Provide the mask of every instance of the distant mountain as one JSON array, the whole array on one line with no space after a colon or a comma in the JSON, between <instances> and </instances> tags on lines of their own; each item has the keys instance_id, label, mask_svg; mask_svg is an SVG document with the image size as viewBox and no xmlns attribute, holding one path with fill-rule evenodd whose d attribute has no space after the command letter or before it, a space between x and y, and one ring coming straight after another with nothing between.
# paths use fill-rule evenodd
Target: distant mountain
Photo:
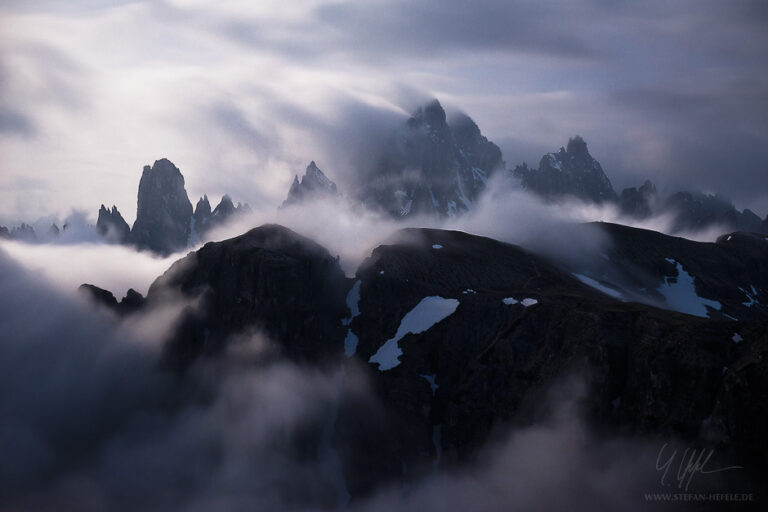
<instances>
[{"instance_id":1,"label":"distant mountain","mask_svg":"<svg viewBox=\"0 0 768 512\"><path fill-rule=\"evenodd\" d=\"M587 144L579 135L568 141L567 148L562 148L556 153L549 153L543 156L537 169L529 168L524 164L516 167L512 172L514 176L521 180L522 187L546 199L561 199L569 196L599 204L617 201L617 196L609 180L598 161L591 156L587 148Z\"/></svg>"},{"instance_id":2,"label":"distant mountain","mask_svg":"<svg viewBox=\"0 0 768 512\"><path fill-rule=\"evenodd\" d=\"M644 219L650 217L656 209L656 204L658 200L656 187L650 180L646 180L642 186L638 188L632 187L623 189L619 198L619 205L621 212L625 215L640 219Z\"/></svg>"},{"instance_id":3,"label":"distant mountain","mask_svg":"<svg viewBox=\"0 0 768 512\"><path fill-rule=\"evenodd\" d=\"M600 163L590 155L585 141L579 136L569 139L568 145L557 152L544 155L536 169L530 168L524 163L515 167L509 174L525 189L548 201L559 201L570 197L589 203L617 206L622 214L640 220L661 214L667 215L673 219L672 232L694 231L717 226L724 232L736 230L768 233L768 216L764 222L752 210L739 211L725 196L682 191L665 198L659 196L655 185L647 179L639 188L625 188L618 196Z\"/></svg>"},{"instance_id":4,"label":"distant mountain","mask_svg":"<svg viewBox=\"0 0 768 512\"><path fill-rule=\"evenodd\" d=\"M328 178L317 166L313 160L307 167L305 173L301 179L296 175L288 193L287 197L283 203L282 207L298 204L307 199L325 197L333 197L339 195L336 184Z\"/></svg>"},{"instance_id":5,"label":"distant mountain","mask_svg":"<svg viewBox=\"0 0 768 512\"><path fill-rule=\"evenodd\" d=\"M200 198L196 206L193 216L193 230L198 239L204 239L210 230L225 223L231 217L249 211L248 205L243 205L239 202L236 207L229 195L225 194L221 199L218 205L211 211L211 207L207 195Z\"/></svg>"},{"instance_id":6,"label":"distant mountain","mask_svg":"<svg viewBox=\"0 0 768 512\"><path fill-rule=\"evenodd\" d=\"M721 195L709 195L700 193L678 192L667 198L660 210L661 213L672 213L675 218L674 230L678 232L683 231L693 231L712 226L722 226L724 231L737 230L751 232L761 232L761 218L749 209L738 211L728 198Z\"/></svg>"},{"instance_id":7,"label":"distant mountain","mask_svg":"<svg viewBox=\"0 0 768 512\"><path fill-rule=\"evenodd\" d=\"M111 211L102 204L99 210L97 222L96 226L98 234L110 241L117 243L126 243L130 234L130 227L118 210L116 206L112 206Z\"/></svg>"},{"instance_id":8,"label":"distant mountain","mask_svg":"<svg viewBox=\"0 0 768 512\"><path fill-rule=\"evenodd\" d=\"M228 195L224 195L216 208L212 211L207 195L199 200L194 212L185 188L185 181L181 171L169 160L164 158L156 161L152 166L144 166L139 186L136 219L131 229L116 207L108 209L102 204L98 215L97 232L109 241L131 245L161 254L168 254L185 248L200 240L204 239L211 229L222 224L233 215L249 211L249 206L238 203L236 207Z\"/></svg>"},{"instance_id":9,"label":"distant mountain","mask_svg":"<svg viewBox=\"0 0 768 512\"><path fill-rule=\"evenodd\" d=\"M79 287L79 291L94 302L106 308L119 315L126 315L138 311L144 304L144 297L138 292L131 288L127 292L125 297L119 302L111 292L91 284L83 284Z\"/></svg>"},{"instance_id":10,"label":"distant mountain","mask_svg":"<svg viewBox=\"0 0 768 512\"><path fill-rule=\"evenodd\" d=\"M450 124L439 101L435 100L416 111L401 129L396 132L384 147L373 174L360 188L357 195L366 204L385 211L397 218L421 214L436 214L440 216L452 216L469 210L485 188L488 178L504 166L500 149L481 134L479 128L468 116L462 115Z\"/></svg>"},{"instance_id":11,"label":"distant mountain","mask_svg":"<svg viewBox=\"0 0 768 512\"><path fill-rule=\"evenodd\" d=\"M12 227L10 231L8 236L10 239L22 241L27 242L33 242L37 241L37 235L33 227L30 225L22 222L19 226Z\"/></svg>"},{"instance_id":12,"label":"distant mountain","mask_svg":"<svg viewBox=\"0 0 768 512\"><path fill-rule=\"evenodd\" d=\"M149 249L164 255L187 247L191 232L190 218L192 218L193 210L185 189L184 179L178 168L167 159L156 160L152 167L145 165L139 185L137 215L129 237L130 242L140 249Z\"/></svg>"}]
</instances>

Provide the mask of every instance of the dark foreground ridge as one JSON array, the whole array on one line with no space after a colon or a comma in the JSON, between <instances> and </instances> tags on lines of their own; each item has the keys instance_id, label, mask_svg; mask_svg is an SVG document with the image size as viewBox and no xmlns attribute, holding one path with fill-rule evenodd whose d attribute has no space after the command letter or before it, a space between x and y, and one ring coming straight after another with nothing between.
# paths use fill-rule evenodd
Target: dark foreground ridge
<instances>
[{"instance_id":1,"label":"dark foreground ridge","mask_svg":"<svg viewBox=\"0 0 768 512\"><path fill-rule=\"evenodd\" d=\"M768 481L768 328L768 294L768 241L738 232L709 245L621 226L600 225L612 241L602 267L567 268L516 246L461 232L407 228L374 250L352 279L345 278L336 259L326 249L282 226L265 225L228 240L209 244L178 261L152 285L140 309L156 308L168 296L182 297L191 304L165 345L164 366L182 376L200 358L215 359L247 332L266 332L284 356L321 368L335 367L341 361L364 374L376 398L376 406L342 396L332 436L349 494L358 499L386 482L413 482L432 472L434 466L453 468L469 463L502 427L533 423L542 391L554 380L578 371L586 380L585 408L589 424L609 437L620 433L650 439L675 439L715 448L723 457L744 466L743 485ZM676 294L664 294L688 283L687 300L702 299L694 314L685 314ZM96 298L115 308L115 298L92 289Z\"/></svg>"}]
</instances>

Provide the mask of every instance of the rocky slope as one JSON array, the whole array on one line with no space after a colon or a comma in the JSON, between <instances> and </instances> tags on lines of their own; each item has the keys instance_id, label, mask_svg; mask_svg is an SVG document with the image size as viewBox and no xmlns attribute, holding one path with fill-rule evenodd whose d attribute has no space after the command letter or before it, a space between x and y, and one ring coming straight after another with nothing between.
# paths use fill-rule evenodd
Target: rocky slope
<instances>
[{"instance_id":1,"label":"rocky slope","mask_svg":"<svg viewBox=\"0 0 768 512\"><path fill-rule=\"evenodd\" d=\"M694 242L683 238L667 236L656 232L607 223L597 223L593 225L607 236L607 245L598 257L572 267L573 271L598 287L603 286L605 292L623 300L642 302L707 318L760 321L768 318L768 241L765 236L739 232L721 236L715 243Z\"/></svg>"},{"instance_id":2,"label":"rocky slope","mask_svg":"<svg viewBox=\"0 0 768 512\"><path fill-rule=\"evenodd\" d=\"M327 368L345 359L351 371L363 373L376 399L374 404L344 396L339 403L333 436L348 490L354 498L365 495L386 481L414 482L439 467L449 468L469 462L500 428L532 422L541 393L553 380L577 372L586 382L585 408L591 426L606 433L677 439L711 446L749 468L743 482L759 481L768 471L768 423L766 355L768 348L767 310L761 303L768 288L767 241L737 232L711 245L620 226L600 225L611 242L605 250L604 267L585 269L570 267L509 244L460 232L423 229L405 229L373 251L351 280L344 277L335 258L319 245L284 228L267 225L220 243L210 243L176 263L153 284L141 309L158 307L168 296L185 298L191 304L166 345L164 364L182 374L199 357L213 358L251 332L266 332L285 356ZM682 313L680 298L694 299L701 309ZM116 309L114 296L91 290L102 302ZM625 287L601 279L600 271ZM666 293L684 284L684 293Z\"/></svg>"},{"instance_id":3,"label":"rocky slope","mask_svg":"<svg viewBox=\"0 0 768 512\"><path fill-rule=\"evenodd\" d=\"M177 331L167 345L166 363L177 369L182 369L200 355L218 353L236 336L247 335L249 330L262 332L279 342L286 354L299 359L320 360L340 354L344 332L340 323L346 312L344 300L348 283L335 258L319 245L281 226L266 225L224 242L207 244L176 263L150 287L146 299L147 307L160 303L170 294L198 302L182 318Z\"/></svg>"}]
</instances>

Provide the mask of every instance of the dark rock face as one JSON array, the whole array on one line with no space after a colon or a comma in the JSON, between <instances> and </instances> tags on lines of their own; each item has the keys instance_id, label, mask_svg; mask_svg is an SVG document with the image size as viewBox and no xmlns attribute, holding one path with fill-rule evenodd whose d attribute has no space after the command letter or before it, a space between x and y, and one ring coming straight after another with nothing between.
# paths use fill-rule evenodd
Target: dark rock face
<instances>
[{"instance_id":1,"label":"dark rock face","mask_svg":"<svg viewBox=\"0 0 768 512\"><path fill-rule=\"evenodd\" d=\"M500 425L526 424L537 394L552 378L580 368L586 376L588 392L586 404L592 422L608 430L675 438L716 446L749 463L756 474L765 474L768 446L763 430L768 424L768 410L761 394L768 384L768 374L758 372L768 341L764 323L768 312L760 311L761 322L714 321L634 303L623 303L575 281L572 276L542 259L516 247L460 233L431 230L413 230L407 242L380 246L356 274L360 284L359 314L349 325L360 340L354 357L365 363L397 332L401 319L425 297L436 296L459 301L455 311L423 332L407 334L399 340L400 364L383 372L370 365L375 389L387 412L375 420L382 439L364 450L349 440L366 439L363 431L373 426L360 421L354 410L342 408L336 427L339 440L349 488L353 494L367 492L374 481L410 479L431 470L425 461L436 460L435 439L441 448L441 467L472 460L473 455ZM735 332L744 339L735 344Z\"/></svg>"},{"instance_id":2,"label":"dark rock face","mask_svg":"<svg viewBox=\"0 0 768 512\"><path fill-rule=\"evenodd\" d=\"M130 234L130 228L114 204L110 211L102 204L99 210L96 227L99 234L114 243L126 243Z\"/></svg>"},{"instance_id":3,"label":"dark rock face","mask_svg":"<svg viewBox=\"0 0 768 512\"><path fill-rule=\"evenodd\" d=\"M142 308L144 304L144 297L139 293L132 289L128 290L125 296L119 303L112 292L90 284L84 284L79 287L79 291L95 303L108 309L119 315L127 315L136 312Z\"/></svg>"},{"instance_id":4,"label":"dark rock face","mask_svg":"<svg viewBox=\"0 0 768 512\"><path fill-rule=\"evenodd\" d=\"M178 168L165 158L155 162L152 167L145 166L139 185L137 216L130 235L131 242L141 249L149 249L164 255L186 247L191 233L192 207L184 187L184 179Z\"/></svg>"},{"instance_id":5,"label":"dark rock face","mask_svg":"<svg viewBox=\"0 0 768 512\"><path fill-rule=\"evenodd\" d=\"M585 141L581 137L577 136L569 140L567 148L560 148L559 152L544 155L540 161L538 169L529 168L524 164L515 168L512 172L515 177L521 180L522 186L526 189L548 200L557 200L568 196L599 204L616 201L617 197L609 179L605 174L599 162L589 154Z\"/></svg>"},{"instance_id":6,"label":"dark rock face","mask_svg":"<svg viewBox=\"0 0 768 512\"><path fill-rule=\"evenodd\" d=\"M10 233L7 227L3 226L0 226L0 238L10 238Z\"/></svg>"},{"instance_id":7,"label":"dark rock face","mask_svg":"<svg viewBox=\"0 0 768 512\"><path fill-rule=\"evenodd\" d=\"M585 409L590 423L603 432L676 439L714 447L750 467L748 477L760 482L768 472L768 422L766 357L768 350L767 310L760 303L768 286L768 242L755 235L736 233L711 245L621 226L599 224L611 241L592 284L585 284L567 268L515 246L465 233L425 229L406 229L378 248L359 268L353 283L343 276L336 259L315 243L283 227L266 225L229 240L209 244L179 261L152 285L143 308L151 308L173 295L192 301L165 349L165 365L182 372L199 356L215 357L224 347L255 331L266 333L288 357L309 363L339 365L343 348L350 359L348 369L364 373L376 399L375 405L350 397L341 397L333 436L349 492L359 498L386 482L411 482L433 471L433 464L448 468L470 461L499 428L533 423L537 399L551 381L577 371L586 381ZM627 292L609 281L595 287L596 280L621 274L650 290L662 283L685 281L678 264L692 276L694 293L722 302L722 310L709 308L708 315L695 316L610 297L604 290ZM452 307L429 324L403 331L402 321L427 299ZM394 338L400 351L391 367L383 369L370 359ZM750 281L757 291L749 307L727 293ZM90 291L115 308L115 298L97 289ZM741 322L724 315L738 310Z\"/></svg>"},{"instance_id":8,"label":"dark rock face","mask_svg":"<svg viewBox=\"0 0 768 512\"><path fill-rule=\"evenodd\" d=\"M218 205L211 211L210 204L206 195L198 201L193 217L193 224L195 233L199 239L204 239L210 230L221 225L234 216L248 211L248 206L239 204L235 206L230 196L225 194Z\"/></svg>"},{"instance_id":9,"label":"dark rock face","mask_svg":"<svg viewBox=\"0 0 768 512\"><path fill-rule=\"evenodd\" d=\"M639 219L644 219L650 217L654 212L658 198L656 188L654 184L647 179L642 186L638 188L633 187L624 189L619 198L619 204L622 214L630 216Z\"/></svg>"},{"instance_id":10,"label":"dark rock face","mask_svg":"<svg viewBox=\"0 0 768 512\"><path fill-rule=\"evenodd\" d=\"M259 331L278 341L282 350L289 356L301 360L317 361L340 354L344 333L340 320L347 314L345 295L349 284L339 266L338 261L319 245L281 226L265 225L232 239L208 244L175 263L164 275L153 283L147 295L147 305L160 301L170 293L200 301L196 308L190 308L181 321L177 334L167 345L166 362L176 369L182 369L201 355L215 354L223 349L233 336Z\"/></svg>"},{"instance_id":11,"label":"dark rock face","mask_svg":"<svg viewBox=\"0 0 768 512\"><path fill-rule=\"evenodd\" d=\"M207 230L207 223L211 216L212 210L207 195L205 195L199 199L193 214L194 226L195 231L199 234Z\"/></svg>"},{"instance_id":12,"label":"dark rock face","mask_svg":"<svg viewBox=\"0 0 768 512\"><path fill-rule=\"evenodd\" d=\"M498 169L504 165L499 148L482 135L476 124L468 116L460 116L453 126L447 124L445 112L439 102L435 101L418 110L407 122L406 126L395 135L386 148L377 166L373 178L363 185L359 193L360 199L365 203L382 209L397 218L418 214L437 214L441 216L452 216L469 210L485 188L487 179Z\"/></svg>"},{"instance_id":13,"label":"dark rock face","mask_svg":"<svg viewBox=\"0 0 768 512\"><path fill-rule=\"evenodd\" d=\"M299 203L307 199L322 197L330 197L337 196L338 192L336 184L328 178L317 166L313 160L307 167L304 175L300 181L298 176L295 176L287 197L281 206L284 207Z\"/></svg>"}]
</instances>

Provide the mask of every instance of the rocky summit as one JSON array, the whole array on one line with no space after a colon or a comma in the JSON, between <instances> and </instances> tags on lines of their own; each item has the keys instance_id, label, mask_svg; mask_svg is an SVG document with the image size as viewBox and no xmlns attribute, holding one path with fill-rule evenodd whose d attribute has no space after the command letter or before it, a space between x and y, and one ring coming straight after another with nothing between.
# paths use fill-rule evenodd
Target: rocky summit
<instances>
[{"instance_id":1,"label":"rocky summit","mask_svg":"<svg viewBox=\"0 0 768 512\"><path fill-rule=\"evenodd\" d=\"M375 404L342 395L332 413L332 437L346 488L353 499L366 496L387 482L409 485L440 468L447 470L468 464L500 429L532 423L542 391L555 380L577 373L587 383L583 404L588 423L606 435L632 435L652 439L676 439L714 448L746 466L741 484L757 486L768 480L768 407L765 398L768 387L768 312L762 302L768 303L768 241L737 232L711 245L621 226L596 225L609 239L600 267L579 268L503 242L461 232L430 229L404 229L376 248L351 279L344 277L334 256L314 242L280 226L264 225L233 239L209 244L177 262L151 286L146 301L134 301L144 313L162 305L165 297L181 297L191 303L165 344L164 367L182 375L201 359L214 360L253 331L267 333L284 356L322 369L343 363L365 377L375 397ZM120 310L112 295L91 287L90 294L112 309ZM318 439L328 426L308 424L309 439Z\"/></svg>"},{"instance_id":2,"label":"rocky summit","mask_svg":"<svg viewBox=\"0 0 768 512\"><path fill-rule=\"evenodd\" d=\"M537 169L529 168L524 164L516 167L512 172L514 176L520 180L524 188L547 199L559 199L570 196L586 201L597 203L614 202L617 197L609 179L604 172L599 162L590 155L586 143L579 135L569 140L566 148L561 148L557 153L549 153L543 156Z\"/></svg>"},{"instance_id":3,"label":"rocky summit","mask_svg":"<svg viewBox=\"0 0 768 512\"><path fill-rule=\"evenodd\" d=\"M298 204L304 201L314 199L326 197L333 197L339 194L336 184L327 177L313 160L307 167L305 173L301 179L296 175L289 190L286 200L283 202L282 207Z\"/></svg>"},{"instance_id":4,"label":"rocky summit","mask_svg":"<svg viewBox=\"0 0 768 512\"><path fill-rule=\"evenodd\" d=\"M170 293L199 302L197 308L184 315L166 349L166 362L176 369L183 369L201 355L217 354L236 337L251 330L259 330L279 341L286 354L298 359L317 360L340 354L344 332L340 322L346 312L344 299L348 285L337 259L316 243L281 226L266 225L234 238L217 243L209 242L199 250L178 261L161 277L152 284L146 298L148 307L161 302Z\"/></svg>"},{"instance_id":5,"label":"rocky summit","mask_svg":"<svg viewBox=\"0 0 768 512\"><path fill-rule=\"evenodd\" d=\"M184 178L178 168L167 159L156 160L152 167L145 166L139 183L137 214L130 236L130 241L140 249L149 249L164 255L181 249L187 246L191 233L190 219L192 218L193 210L184 186Z\"/></svg>"},{"instance_id":6,"label":"rocky summit","mask_svg":"<svg viewBox=\"0 0 768 512\"><path fill-rule=\"evenodd\" d=\"M111 211L102 204L99 210L96 227L98 233L109 241L115 243L123 243L128 240L130 233L130 227L118 210L116 206L112 206Z\"/></svg>"},{"instance_id":7,"label":"rocky summit","mask_svg":"<svg viewBox=\"0 0 768 512\"><path fill-rule=\"evenodd\" d=\"M248 205L239 203L235 206L229 195L225 194L216 208L212 210L207 195L200 198L193 212L185 187L185 180L179 169L167 159L162 159L155 162L153 166L145 166L139 183L137 215L134 225L130 228L116 207L108 209L102 204L99 210L96 228L98 233L109 242L131 245L165 255L178 251L206 239L212 229L223 224L234 215L241 214L249 211Z\"/></svg>"},{"instance_id":8,"label":"rocky summit","mask_svg":"<svg viewBox=\"0 0 768 512\"><path fill-rule=\"evenodd\" d=\"M397 131L385 146L369 180L362 185L358 193L360 199L369 206L384 210L394 217L399 218L422 214L436 214L440 216L452 216L469 210L485 188L489 177L504 166L500 149L481 134L479 128L469 117L462 115L449 125L444 108L435 100L416 111L401 129Z\"/></svg>"}]
</instances>

